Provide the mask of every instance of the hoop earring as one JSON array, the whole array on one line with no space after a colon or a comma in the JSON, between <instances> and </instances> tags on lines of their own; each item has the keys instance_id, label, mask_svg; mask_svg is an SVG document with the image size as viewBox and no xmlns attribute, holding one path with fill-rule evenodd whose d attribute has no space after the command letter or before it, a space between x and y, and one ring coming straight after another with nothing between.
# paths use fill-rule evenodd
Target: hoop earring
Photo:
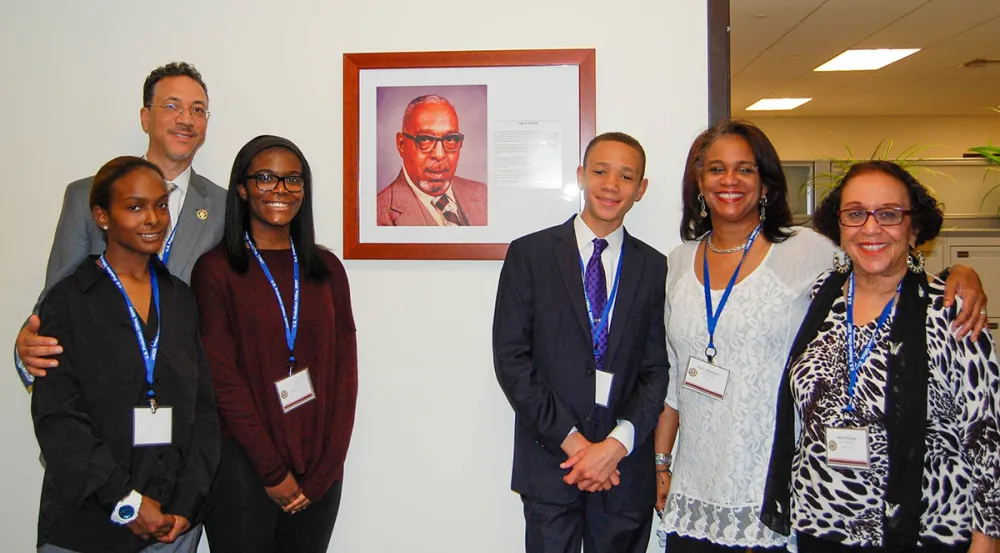
<instances>
[{"instance_id":1,"label":"hoop earring","mask_svg":"<svg viewBox=\"0 0 1000 553\"><path fill-rule=\"evenodd\" d=\"M916 274L920 274L924 272L925 268L925 258L921 251L914 249L911 253L907 255L906 263L909 270Z\"/></svg>"},{"instance_id":2,"label":"hoop earring","mask_svg":"<svg viewBox=\"0 0 1000 553\"><path fill-rule=\"evenodd\" d=\"M703 194L699 192L697 199L700 203L700 209L699 216L704 219L708 216L705 200Z\"/></svg>"},{"instance_id":3,"label":"hoop earring","mask_svg":"<svg viewBox=\"0 0 1000 553\"><path fill-rule=\"evenodd\" d=\"M839 254L836 251L833 255L833 267L836 272L840 274L846 274L850 271L852 266L850 258L846 256L842 260Z\"/></svg>"}]
</instances>

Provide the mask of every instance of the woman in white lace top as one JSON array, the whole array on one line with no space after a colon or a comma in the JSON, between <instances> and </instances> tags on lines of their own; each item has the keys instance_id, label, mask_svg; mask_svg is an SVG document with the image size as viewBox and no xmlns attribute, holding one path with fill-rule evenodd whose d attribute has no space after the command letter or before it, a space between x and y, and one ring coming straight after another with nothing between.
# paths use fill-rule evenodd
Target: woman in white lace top
<instances>
[{"instance_id":1,"label":"woman in white lace top","mask_svg":"<svg viewBox=\"0 0 1000 553\"><path fill-rule=\"evenodd\" d=\"M759 519L772 441L775 408L783 364L809 304L809 293L817 275L831 267L836 246L808 228L792 228L787 186L776 151L765 135L750 123L726 120L701 134L692 147L685 179L682 237L687 241L670 253L665 314L670 368L669 390L656 434L658 490L657 509L662 510L661 532L666 532L668 553L784 550L787 538L770 530ZM962 313L977 333L985 323L977 312L985 305L978 279L970 269L956 272L968 306ZM704 274L707 267L711 306L707 306ZM676 442L675 459L669 456Z\"/></svg>"}]
</instances>

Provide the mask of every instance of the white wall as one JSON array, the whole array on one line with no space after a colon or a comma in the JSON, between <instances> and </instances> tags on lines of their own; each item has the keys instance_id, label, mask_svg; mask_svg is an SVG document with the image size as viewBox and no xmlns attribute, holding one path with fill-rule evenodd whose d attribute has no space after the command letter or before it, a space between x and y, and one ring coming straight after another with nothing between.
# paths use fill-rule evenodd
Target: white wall
<instances>
[{"instance_id":1,"label":"white wall","mask_svg":"<svg viewBox=\"0 0 1000 553\"><path fill-rule=\"evenodd\" d=\"M991 139L1000 144L1000 114L984 109L982 116L844 117L750 117L769 137L783 160L810 160L824 158L847 158L849 147L856 160L869 156L884 139L883 148L891 140L893 144L889 157L894 158L907 148L918 143L923 149L914 157L931 158L959 158L969 147L984 145Z\"/></svg>"},{"instance_id":2,"label":"white wall","mask_svg":"<svg viewBox=\"0 0 1000 553\"><path fill-rule=\"evenodd\" d=\"M4 79L0 94L7 125L0 144L8 191L0 227L0 257L9 264L0 293L0 342L10 344L37 296L65 183L91 173L114 155L144 152L145 140L138 123L142 80L151 69L173 59L194 62L208 81L212 115L208 141L195 162L197 170L224 186L235 151L256 134L277 133L297 141L311 161L317 183L318 231L321 242L342 253L341 151L342 53L373 51L593 47L597 49L598 131L623 130L634 135L648 148L650 191L629 217L628 229L665 252L677 243L679 181L687 145L706 123L706 10L702 2L564 0L437 4L395 0L359 2L228 0L158 4L120 0L5 2L0 7L0 50ZM347 466L342 507L330 551L511 552L521 548L523 531L519 499L508 490L513 416L494 380L489 331L499 262L348 261L359 335L360 389L357 423ZM10 369L0 381L0 487L4 492L0 520L4 551L32 550L41 477L29 415L29 400ZM445 284L455 303L474 316L448 318L425 289L436 282ZM455 346L447 356L437 356L425 344L445 336Z\"/></svg>"}]
</instances>

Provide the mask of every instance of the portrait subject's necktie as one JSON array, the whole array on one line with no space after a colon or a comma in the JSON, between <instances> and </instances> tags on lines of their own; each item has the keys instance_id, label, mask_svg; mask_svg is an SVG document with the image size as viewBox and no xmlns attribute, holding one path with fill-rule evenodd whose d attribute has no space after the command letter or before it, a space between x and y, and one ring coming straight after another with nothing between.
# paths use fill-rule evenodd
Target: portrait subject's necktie
<instances>
[{"instance_id":1,"label":"portrait subject's necktie","mask_svg":"<svg viewBox=\"0 0 1000 553\"><path fill-rule=\"evenodd\" d=\"M437 209L442 212L447 226L465 226L458 212L457 205L449 198L447 194L443 194L434 204Z\"/></svg>"},{"instance_id":2,"label":"portrait subject's necktie","mask_svg":"<svg viewBox=\"0 0 1000 553\"><path fill-rule=\"evenodd\" d=\"M597 343L595 350L597 368L603 370L604 358L607 348L607 341L609 325L600 323L596 318L601 317L604 312L607 301L607 291L606 276L601 258L602 252L607 248L608 243L605 239L595 238L593 242L594 250L585 270L585 289L590 305L592 316L595 317L595 324L601 329L598 336L593 337Z\"/></svg>"}]
</instances>

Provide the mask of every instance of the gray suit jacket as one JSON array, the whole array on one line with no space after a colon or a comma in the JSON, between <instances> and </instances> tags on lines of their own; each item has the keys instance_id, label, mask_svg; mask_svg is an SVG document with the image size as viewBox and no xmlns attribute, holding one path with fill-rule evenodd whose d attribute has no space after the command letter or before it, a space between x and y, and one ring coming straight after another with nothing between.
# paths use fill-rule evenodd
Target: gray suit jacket
<instances>
[{"instance_id":1,"label":"gray suit jacket","mask_svg":"<svg viewBox=\"0 0 1000 553\"><path fill-rule=\"evenodd\" d=\"M223 234L226 197L226 190L192 171L189 184L177 223L177 229L167 266L171 274L188 283L195 263L200 256L220 242ZM44 287L33 309L36 314L49 289L72 273L90 255L99 255L104 252L106 245L104 234L93 220L89 204L92 176L75 181L67 186L48 261ZM26 385L30 384L15 350L15 360L20 374ZM198 216L200 212L207 216L203 219Z\"/></svg>"}]
</instances>

